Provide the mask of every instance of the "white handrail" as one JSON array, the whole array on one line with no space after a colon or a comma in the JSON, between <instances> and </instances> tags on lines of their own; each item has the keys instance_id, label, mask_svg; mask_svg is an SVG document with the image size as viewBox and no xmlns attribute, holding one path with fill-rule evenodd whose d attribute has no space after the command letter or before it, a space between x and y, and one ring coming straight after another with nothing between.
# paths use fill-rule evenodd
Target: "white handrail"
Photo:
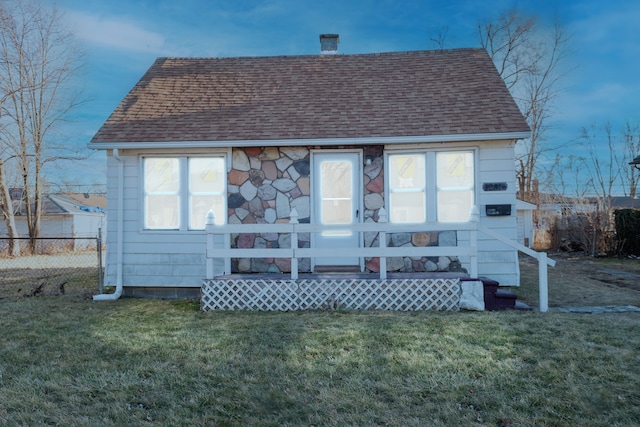
<instances>
[{"instance_id":1,"label":"white handrail","mask_svg":"<svg viewBox=\"0 0 640 427\"><path fill-rule=\"evenodd\" d=\"M478 227L478 230L484 234L510 246L534 258L538 261L539 297L539 312L548 312L548 275L547 266L555 267L556 261L548 257L546 252L537 252L525 246L511 240L485 227Z\"/></svg>"}]
</instances>

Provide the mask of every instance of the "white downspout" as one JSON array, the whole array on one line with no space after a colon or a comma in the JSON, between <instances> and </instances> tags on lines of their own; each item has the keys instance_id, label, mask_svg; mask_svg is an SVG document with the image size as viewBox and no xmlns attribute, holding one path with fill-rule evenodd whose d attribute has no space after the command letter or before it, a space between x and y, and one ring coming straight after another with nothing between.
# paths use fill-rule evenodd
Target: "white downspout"
<instances>
[{"instance_id":1,"label":"white downspout","mask_svg":"<svg viewBox=\"0 0 640 427\"><path fill-rule=\"evenodd\" d=\"M124 163L120 156L117 148L113 150L113 157L118 163L118 191L117 214L117 231L116 254L116 288L114 293L110 294L101 294L92 296L94 301L103 301L116 300L122 295L123 289L123 240L124 236L123 232L124 218L123 220L124 208Z\"/></svg>"}]
</instances>

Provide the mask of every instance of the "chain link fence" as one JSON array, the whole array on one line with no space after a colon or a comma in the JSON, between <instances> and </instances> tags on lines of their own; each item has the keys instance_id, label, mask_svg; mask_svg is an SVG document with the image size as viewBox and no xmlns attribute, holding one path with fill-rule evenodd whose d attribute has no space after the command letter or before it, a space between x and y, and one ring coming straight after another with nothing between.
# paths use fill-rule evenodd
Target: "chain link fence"
<instances>
[{"instance_id":1,"label":"chain link fence","mask_svg":"<svg viewBox=\"0 0 640 427\"><path fill-rule=\"evenodd\" d=\"M26 238L13 239L13 243L20 246L20 256L10 256L10 248L12 241L7 238L0 238L0 298L27 297L61 295L78 295L88 298L102 291L103 265L103 244L101 238L52 238L47 237L34 239Z\"/></svg>"}]
</instances>

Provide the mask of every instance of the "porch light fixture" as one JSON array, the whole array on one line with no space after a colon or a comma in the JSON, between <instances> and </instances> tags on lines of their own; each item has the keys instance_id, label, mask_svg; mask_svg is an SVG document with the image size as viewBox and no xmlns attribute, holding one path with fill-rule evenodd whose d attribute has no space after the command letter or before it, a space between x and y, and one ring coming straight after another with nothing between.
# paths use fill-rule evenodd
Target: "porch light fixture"
<instances>
[{"instance_id":1,"label":"porch light fixture","mask_svg":"<svg viewBox=\"0 0 640 427\"><path fill-rule=\"evenodd\" d=\"M630 163L629 161L629 165L630 165L640 170L640 155L637 155Z\"/></svg>"}]
</instances>

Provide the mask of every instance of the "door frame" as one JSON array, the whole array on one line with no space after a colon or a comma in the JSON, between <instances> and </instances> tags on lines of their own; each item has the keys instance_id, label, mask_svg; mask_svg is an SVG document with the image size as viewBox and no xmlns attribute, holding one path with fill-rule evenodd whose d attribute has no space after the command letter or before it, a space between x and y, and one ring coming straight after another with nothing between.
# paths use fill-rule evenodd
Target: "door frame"
<instances>
[{"instance_id":1,"label":"door frame","mask_svg":"<svg viewBox=\"0 0 640 427\"><path fill-rule=\"evenodd\" d=\"M361 223L364 216L364 203L363 176L364 172L363 161L363 149L355 148L348 149L310 149L310 174L311 202L310 221L313 225L317 223L317 211L319 199L316 195L316 188L317 171L315 171L315 155L320 155L327 154L331 155L350 154L356 154L357 156L355 176L356 180L354 183L354 194L357 199L355 205L358 213L356 217L356 223ZM355 232L357 235L358 248L364 247L364 235L360 232ZM311 233L310 240L311 248L315 247L317 237L317 233ZM364 257L358 255L358 266L361 272L364 268ZM315 258L311 258L311 271L315 271Z\"/></svg>"}]
</instances>

